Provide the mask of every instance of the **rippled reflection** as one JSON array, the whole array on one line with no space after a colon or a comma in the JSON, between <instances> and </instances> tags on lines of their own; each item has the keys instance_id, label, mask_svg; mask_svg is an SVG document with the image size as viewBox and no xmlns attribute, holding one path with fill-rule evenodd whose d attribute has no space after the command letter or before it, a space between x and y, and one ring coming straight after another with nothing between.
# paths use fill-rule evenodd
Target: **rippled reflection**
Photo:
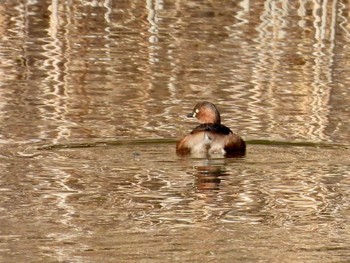
<instances>
[{"instance_id":1,"label":"rippled reflection","mask_svg":"<svg viewBox=\"0 0 350 263\"><path fill-rule=\"evenodd\" d=\"M111 1L77 3L73 5L66 5L57 1L43 1L16 4L8 2L2 4L2 20L14 21L1 27L5 40L2 50L2 81L5 93L4 100L9 107L21 105L17 116L12 110L3 110L2 114L18 119L34 130L30 137L60 141L74 138L109 137L177 137L188 125L183 123L182 112L189 108L199 99L209 99L221 106L228 124L249 137L318 141L348 141L348 131L347 106L348 102L347 60L348 22L346 5L340 1L311 2L269 1L259 2L241 1L237 3L208 3L155 1L137 2L121 2L116 5ZM25 136L12 127L4 132L18 135L26 140ZM10 93L14 88L17 92L17 97Z\"/></svg>"},{"instance_id":2,"label":"rippled reflection","mask_svg":"<svg viewBox=\"0 0 350 263\"><path fill-rule=\"evenodd\" d=\"M19 228L11 238L2 227L2 231L18 249L29 248L42 254L38 258L53 258L61 260L85 258L89 255L96 259L107 251L116 249L120 254L128 245L138 249L150 249L150 244L140 247L152 235L158 236L151 242L165 249L174 249L171 255L178 249L184 249L193 237L205 232L209 234L205 242L216 242L222 237L239 239L242 245L263 249L260 243L262 237L269 233L263 240L269 244L281 243L293 245L290 234L299 242L308 244L313 252L315 246L332 246L332 241L325 239L322 233L338 233L338 247L343 252L348 236L349 178L348 149L286 146L251 146L247 156L240 158L196 159L176 157L173 144L145 142L83 148L67 147L42 147L37 150L24 147L21 153L16 153L17 149L3 149L1 171L2 210L1 225L10 225L10 221L17 217ZM159 240L160 236L167 238L175 233L179 233L178 244L171 248ZM18 237L27 235L34 232L31 246ZM253 237L246 239L236 235L239 230ZM220 246L224 249L232 248L232 243L223 241ZM195 247L193 253L204 253L205 247ZM342 258L335 249L331 254L336 258ZM320 235L320 239L309 239L311 235ZM46 250L51 250L51 257L44 256ZM265 259L272 259L273 255L265 255ZM133 255L132 260L143 258ZM302 250L296 250L297 254L303 254ZM11 162L6 162L11 155ZM87 251L95 251L92 255Z\"/></svg>"},{"instance_id":3,"label":"rippled reflection","mask_svg":"<svg viewBox=\"0 0 350 263\"><path fill-rule=\"evenodd\" d=\"M0 179L0 239L1 261L10 262L44 261L101 262L107 258L127 262L201 261L220 262L250 262L286 260L334 262L347 260L349 256L349 105L349 2L339 0L317 1L177 1L159 0L137 1L44 1L0 1L0 118L1 122ZM196 124L184 116L198 100L209 100L218 105L224 123L248 141L247 155L240 158L196 159L176 157L174 146L176 138L190 131Z\"/></svg>"}]
</instances>

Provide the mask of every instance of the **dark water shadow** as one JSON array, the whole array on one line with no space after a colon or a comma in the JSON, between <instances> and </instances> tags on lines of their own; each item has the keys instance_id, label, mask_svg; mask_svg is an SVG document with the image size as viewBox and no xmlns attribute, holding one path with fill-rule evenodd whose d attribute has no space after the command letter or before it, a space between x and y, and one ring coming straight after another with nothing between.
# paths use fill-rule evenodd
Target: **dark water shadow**
<instances>
[{"instance_id":1,"label":"dark water shadow","mask_svg":"<svg viewBox=\"0 0 350 263\"><path fill-rule=\"evenodd\" d=\"M65 148L63 149L72 148L79 148L102 147L124 145L144 145L167 144L175 144L178 139L172 138L161 138L157 139L149 138L144 139L123 139L119 140L109 139L98 141L74 142L61 143L53 144L40 144L35 147L38 150L51 150ZM245 140L248 146L248 152L249 150L249 145L286 146L292 146L327 148L349 149L350 147L349 145L342 144L328 143L319 142L297 141L286 141L263 139L253 139L249 140ZM240 157L241 155L234 155L228 157Z\"/></svg>"}]
</instances>

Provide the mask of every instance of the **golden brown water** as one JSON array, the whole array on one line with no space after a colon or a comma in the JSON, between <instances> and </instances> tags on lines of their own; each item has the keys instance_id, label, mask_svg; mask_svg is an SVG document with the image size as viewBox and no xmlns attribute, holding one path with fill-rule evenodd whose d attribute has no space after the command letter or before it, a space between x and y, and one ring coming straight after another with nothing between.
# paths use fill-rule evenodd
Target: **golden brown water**
<instances>
[{"instance_id":1,"label":"golden brown water","mask_svg":"<svg viewBox=\"0 0 350 263\"><path fill-rule=\"evenodd\" d=\"M54 1L0 1L0 143L0 262L347 262L350 257L350 144L349 108L350 102L349 3L345 1L87 1ZM175 140L189 132L196 124L184 117L199 100L210 100L221 109L223 123L244 137L248 143L248 151L245 157L208 159L180 158L175 155Z\"/></svg>"}]
</instances>

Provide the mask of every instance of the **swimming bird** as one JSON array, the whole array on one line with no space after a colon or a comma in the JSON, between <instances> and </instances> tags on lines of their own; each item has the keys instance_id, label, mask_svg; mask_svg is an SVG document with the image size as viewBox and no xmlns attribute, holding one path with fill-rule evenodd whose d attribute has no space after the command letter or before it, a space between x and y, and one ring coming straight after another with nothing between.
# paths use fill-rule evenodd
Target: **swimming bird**
<instances>
[{"instance_id":1,"label":"swimming bird","mask_svg":"<svg viewBox=\"0 0 350 263\"><path fill-rule=\"evenodd\" d=\"M189 117L196 117L200 124L191 131L191 133L182 138L176 145L176 153L179 155L187 155L191 154L196 155L201 154L212 155L217 154L225 156L230 156L243 155L246 150L246 145L243 139L238 135L234 133L227 127L221 123L220 113L215 105L206 101L204 101L196 104L191 113L186 116Z\"/></svg>"}]
</instances>

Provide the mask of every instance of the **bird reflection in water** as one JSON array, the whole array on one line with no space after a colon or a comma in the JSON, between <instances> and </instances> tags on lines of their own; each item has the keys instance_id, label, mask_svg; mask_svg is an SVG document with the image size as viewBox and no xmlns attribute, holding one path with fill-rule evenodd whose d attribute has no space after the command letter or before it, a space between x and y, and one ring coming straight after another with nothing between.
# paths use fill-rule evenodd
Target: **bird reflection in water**
<instances>
[{"instance_id":1,"label":"bird reflection in water","mask_svg":"<svg viewBox=\"0 0 350 263\"><path fill-rule=\"evenodd\" d=\"M195 177L195 184L197 189L200 190L218 190L220 186L221 181L221 177L224 176L228 175L226 171L223 168L223 166L213 165L205 165L201 166L196 166L196 171L194 175Z\"/></svg>"}]
</instances>

